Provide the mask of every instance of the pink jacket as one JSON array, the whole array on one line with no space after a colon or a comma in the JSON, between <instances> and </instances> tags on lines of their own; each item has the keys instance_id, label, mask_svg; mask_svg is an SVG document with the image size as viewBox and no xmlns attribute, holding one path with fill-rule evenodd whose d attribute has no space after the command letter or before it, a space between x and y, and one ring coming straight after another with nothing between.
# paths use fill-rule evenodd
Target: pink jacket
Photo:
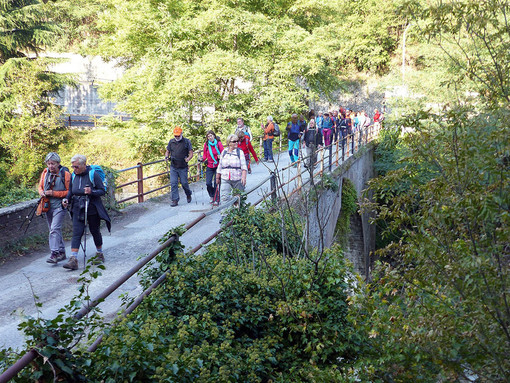
<instances>
[{"instance_id":1,"label":"pink jacket","mask_svg":"<svg viewBox=\"0 0 510 383\"><path fill-rule=\"evenodd\" d=\"M203 160L208 162L207 163L207 167L211 168L215 168L218 166L219 162L219 158L224 149L222 144L221 141L217 140L217 146L219 150L219 154L216 150L216 148L212 147L211 149L213 154L216 161L216 163L214 163L214 161L209 150L208 144L208 140L207 140L204 145L203 154Z\"/></svg>"}]
</instances>

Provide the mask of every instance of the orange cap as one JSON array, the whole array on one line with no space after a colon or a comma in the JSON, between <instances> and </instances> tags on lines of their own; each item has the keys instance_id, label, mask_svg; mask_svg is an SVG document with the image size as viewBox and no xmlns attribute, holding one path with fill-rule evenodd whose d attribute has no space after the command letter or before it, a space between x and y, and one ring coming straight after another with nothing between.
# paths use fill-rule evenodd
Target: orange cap
<instances>
[{"instance_id":1,"label":"orange cap","mask_svg":"<svg viewBox=\"0 0 510 383\"><path fill-rule=\"evenodd\" d=\"M174 136L178 135L177 136L182 134L182 128L178 126L176 126L173 131Z\"/></svg>"}]
</instances>

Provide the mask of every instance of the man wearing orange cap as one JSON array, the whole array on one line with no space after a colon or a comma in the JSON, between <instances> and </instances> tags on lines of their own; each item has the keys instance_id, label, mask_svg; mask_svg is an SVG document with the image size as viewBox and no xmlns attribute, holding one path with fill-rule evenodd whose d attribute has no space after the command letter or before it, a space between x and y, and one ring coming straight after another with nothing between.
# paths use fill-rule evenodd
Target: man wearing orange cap
<instances>
[{"instance_id":1,"label":"man wearing orange cap","mask_svg":"<svg viewBox=\"0 0 510 383\"><path fill-rule=\"evenodd\" d=\"M187 198L187 202L190 203L192 199L192 192L189 187L188 180L188 162L193 158L193 152L192 145L190 140L182 136L182 129L178 126L174 128L174 138L170 140L166 149L165 160L171 160L170 172L171 194L172 201L170 206L174 207L178 205L179 197L178 187L179 179Z\"/></svg>"}]
</instances>

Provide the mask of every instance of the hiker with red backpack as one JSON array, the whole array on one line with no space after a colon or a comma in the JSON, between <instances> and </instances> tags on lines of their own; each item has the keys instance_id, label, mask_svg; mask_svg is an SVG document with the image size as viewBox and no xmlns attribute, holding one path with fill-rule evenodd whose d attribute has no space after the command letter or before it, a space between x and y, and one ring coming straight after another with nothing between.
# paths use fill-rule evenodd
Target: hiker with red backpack
<instances>
[{"instance_id":1,"label":"hiker with red backpack","mask_svg":"<svg viewBox=\"0 0 510 383\"><path fill-rule=\"evenodd\" d=\"M257 164L259 163L259 160L253 147L251 143L251 140L247 134L241 131L237 133L238 141L238 146L242 151L244 154L249 175L250 173L251 175L251 166L250 153L251 153L254 159Z\"/></svg>"},{"instance_id":2,"label":"hiker with red backpack","mask_svg":"<svg viewBox=\"0 0 510 383\"><path fill-rule=\"evenodd\" d=\"M111 220L102 202L101 198L106 192L106 188L104 178L104 173L99 166L85 164L87 160L84 155L74 155L71 160L73 172L67 197L63 199L62 204L65 209L69 204L73 225L73 231L71 243L71 255L68 262L62 266L70 270L78 270L78 261L77 257L81 242L82 237L88 226L93 238L96 249L94 263L102 263L105 261L102 248L103 241L100 229L100 222L104 219L109 232L111 229ZM85 234L84 256L86 256L86 236Z\"/></svg>"}]
</instances>

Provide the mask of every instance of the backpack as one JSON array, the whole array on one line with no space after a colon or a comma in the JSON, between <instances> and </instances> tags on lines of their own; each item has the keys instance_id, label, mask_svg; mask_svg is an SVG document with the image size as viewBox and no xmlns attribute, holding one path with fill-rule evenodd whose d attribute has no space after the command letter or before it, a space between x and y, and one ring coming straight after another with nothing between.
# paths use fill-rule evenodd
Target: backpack
<instances>
[{"instance_id":1,"label":"backpack","mask_svg":"<svg viewBox=\"0 0 510 383\"><path fill-rule=\"evenodd\" d=\"M295 125L291 123L293 122L289 122L290 128L290 132L293 133L299 134L300 132L300 127L299 122Z\"/></svg>"},{"instance_id":2,"label":"backpack","mask_svg":"<svg viewBox=\"0 0 510 383\"><path fill-rule=\"evenodd\" d=\"M100 165L90 165L89 176L89 178L94 188L95 186L94 176L96 172L97 172L101 179L102 183L103 183L105 192L107 191L107 184L106 175L104 171ZM75 175L74 171L72 174L72 181L74 181Z\"/></svg>"},{"instance_id":3,"label":"backpack","mask_svg":"<svg viewBox=\"0 0 510 383\"><path fill-rule=\"evenodd\" d=\"M240 158L238 159L242 160L241 157L241 150L238 146L236 149L236 155ZM227 152L227 149L224 149L221 155L221 158L222 160Z\"/></svg>"},{"instance_id":4,"label":"backpack","mask_svg":"<svg viewBox=\"0 0 510 383\"><path fill-rule=\"evenodd\" d=\"M273 121L274 126L273 135L275 137L281 136L279 135L281 134L279 125L275 122Z\"/></svg>"}]
</instances>

